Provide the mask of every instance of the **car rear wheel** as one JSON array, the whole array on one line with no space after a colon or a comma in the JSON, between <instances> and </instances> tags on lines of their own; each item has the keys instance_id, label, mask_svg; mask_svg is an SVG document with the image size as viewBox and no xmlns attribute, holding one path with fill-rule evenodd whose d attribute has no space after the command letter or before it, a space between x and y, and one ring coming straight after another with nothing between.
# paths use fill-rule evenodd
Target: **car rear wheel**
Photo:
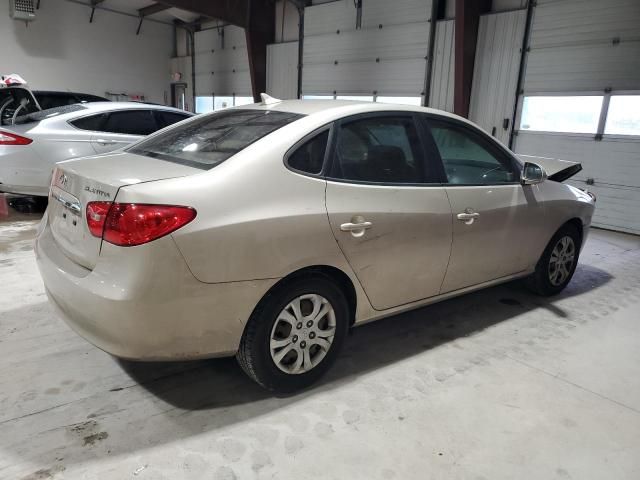
<instances>
[{"instance_id":1,"label":"car rear wheel","mask_svg":"<svg viewBox=\"0 0 640 480\"><path fill-rule=\"evenodd\" d=\"M567 224L556 233L547 246L536 266L535 272L528 280L529 287L535 292L544 296L555 295L563 290L571 280L577 266L580 248L580 234L575 226Z\"/></svg>"},{"instance_id":2,"label":"car rear wheel","mask_svg":"<svg viewBox=\"0 0 640 480\"><path fill-rule=\"evenodd\" d=\"M288 393L305 388L317 381L329 368L335 360L347 333L349 321L349 308L344 294L336 284L327 276L319 274L311 277L305 276L287 282L265 296L253 313L245 329L237 356L238 362L246 373L264 388L278 393Z\"/></svg>"}]
</instances>

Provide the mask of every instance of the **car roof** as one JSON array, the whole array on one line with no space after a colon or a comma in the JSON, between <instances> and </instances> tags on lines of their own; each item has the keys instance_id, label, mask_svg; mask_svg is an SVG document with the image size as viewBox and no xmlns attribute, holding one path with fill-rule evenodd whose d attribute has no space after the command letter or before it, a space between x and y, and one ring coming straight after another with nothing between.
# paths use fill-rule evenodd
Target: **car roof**
<instances>
[{"instance_id":1,"label":"car roof","mask_svg":"<svg viewBox=\"0 0 640 480\"><path fill-rule=\"evenodd\" d=\"M331 112L341 116L353 115L362 113L392 111L402 111L423 113L427 113L456 119L467 123L471 123L466 119L445 111L419 106L399 104L344 100L330 100L284 100L266 104L263 103L251 104L233 108L242 109L249 109L270 110L279 111L304 115L311 115Z\"/></svg>"}]
</instances>

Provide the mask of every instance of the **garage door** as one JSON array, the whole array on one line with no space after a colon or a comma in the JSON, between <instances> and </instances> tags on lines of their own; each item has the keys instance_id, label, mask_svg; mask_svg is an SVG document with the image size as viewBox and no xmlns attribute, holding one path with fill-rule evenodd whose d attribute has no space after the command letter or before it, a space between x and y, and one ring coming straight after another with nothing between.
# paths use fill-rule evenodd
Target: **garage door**
<instances>
[{"instance_id":1,"label":"garage door","mask_svg":"<svg viewBox=\"0 0 640 480\"><path fill-rule=\"evenodd\" d=\"M389 8L389 2L385 0L367 0L363 5L361 27L357 29L357 11L352 0L341 0L334 2L312 6L305 8L305 35L303 55L303 95L308 96L312 95L345 96L421 96L424 86L429 37L431 5L431 0L400 0L393 3L393 8Z\"/></svg>"},{"instance_id":2,"label":"garage door","mask_svg":"<svg viewBox=\"0 0 640 480\"><path fill-rule=\"evenodd\" d=\"M539 0L534 10L529 52L527 56L523 95L519 102L518 131L514 147L517 153L579 161L583 164L583 171L567 183L594 191L598 199L593 225L617 230L640 234L640 116L640 4L637 0Z\"/></svg>"},{"instance_id":3,"label":"garage door","mask_svg":"<svg viewBox=\"0 0 640 480\"><path fill-rule=\"evenodd\" d=\"M232 25L220 28L212 28L195 33L196 96L201 97L230 98L233 104L233 97L252 97L252 93L247 50L244 29Z\"/></svg>"},{"instance_id":4,"label":"garage door","mask_svg":"<svg viewBox=\"0 0 640 480\"><path fill-rule=\"evenodd\" d=\"M483 15L480 19L469 115L470 120L474 121L487 132L505 144L509 141L517 87L522 47L526 21L526 10Z\"/></svg>"}]
</instances>

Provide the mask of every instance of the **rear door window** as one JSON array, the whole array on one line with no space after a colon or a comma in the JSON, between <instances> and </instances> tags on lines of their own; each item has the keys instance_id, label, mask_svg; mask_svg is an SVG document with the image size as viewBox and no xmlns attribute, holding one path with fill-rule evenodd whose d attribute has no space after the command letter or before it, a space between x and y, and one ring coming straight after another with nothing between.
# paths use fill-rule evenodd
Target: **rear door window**
<instances>
[{"instance_id":1,"label":"rear door window","mask_svg":"<svg viewBox=\"0 0 640 480\"><path fill-rule=\"evenodd\" d=\"M302 117L302 115L286 112L266 110L234 109L205 115L158 135L138 143L128 150L133 153L169 161L202 169L211 169L236 153L242 150L261 138Z\"/></svg>"},{"instance_id":2,"label":"rear door window","mask_svg":"<svg viewBox=\"0 0 640 480\"><path fill-rule=\"evenodd\" d=\"M102 129L105 132L130 135L148 135L154 132L158 129L154 118L150 110L139 109L135 110L126 110L108 113L107 119Z\"/></svg>"},{"instance_id":3,"label":"rear door window","mask_svg":"<svg viewBox=\"0 0 640 480\"><path fill-rule=\"evenodd\" d=\"M348 181L399 184L414 184L425 183L424 154L416 125L412 116L398 115L383 115L342 122L338 131L338 138L333 160L331 177Z\"/></svg>"},{"instance_id":4,"label":"rear door window","mask_svg":"<svg viewBox=\"0 0 640 480\"><path fill-rule=\"evenodd\" d=\"M158 110L157 109L154 113L158 127L158 129L161 129L178 122L190 118L190 115L173 112Z\"/></svg>"}]
</instances>

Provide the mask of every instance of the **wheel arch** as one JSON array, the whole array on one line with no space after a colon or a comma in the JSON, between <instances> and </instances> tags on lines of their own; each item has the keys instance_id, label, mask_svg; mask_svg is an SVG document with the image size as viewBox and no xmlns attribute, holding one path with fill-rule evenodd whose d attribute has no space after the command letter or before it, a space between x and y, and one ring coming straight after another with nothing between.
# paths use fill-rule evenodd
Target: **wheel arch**
<instances>
[{"instance_id":1,"label":"wheel arch","mask_svg":"<svg viewBox=\"0 0 640 480\"><path fill-rule=\"evenodd\" d=\"M583 223L581 219L577 217L573 217L560 226L556 232L568 225L570 225L576 228L579 234L580 241L580 245L578 249L582 246L584 235L584 227Z\"/></svg>"},{"instance_id":2,"label":"wheel arch","mask_svg":"<svg viewBox=\"0 0 640 480\"><path fill-rule=\"evenodd\" d=\"M339 286L346 298L349 308L350 320L350 325L353 325L355 321L357 304L357 295L355 287L349 276L344 272L338 268L327 265L315 265L302 268L292 272L281 279L268 290L262 298L258 305L264 301L271 293L302 277L309 276L323 276L328 277Z\"/></svg>"}]
</instances>

